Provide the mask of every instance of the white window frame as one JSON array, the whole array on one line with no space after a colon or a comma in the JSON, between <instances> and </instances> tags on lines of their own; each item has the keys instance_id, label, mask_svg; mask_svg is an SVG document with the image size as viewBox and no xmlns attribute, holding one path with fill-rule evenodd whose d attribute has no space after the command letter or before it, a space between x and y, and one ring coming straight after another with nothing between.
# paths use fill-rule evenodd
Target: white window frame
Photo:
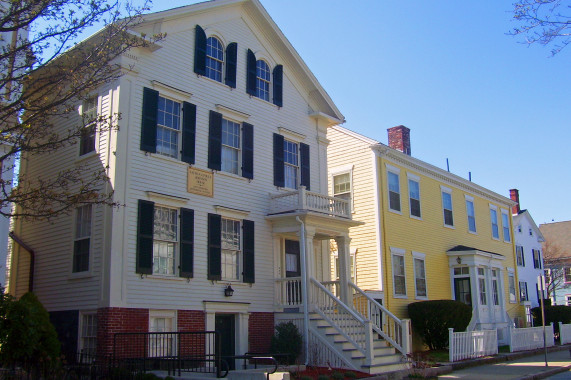
<instances>
[{"instance_id":1,"label":"white window frame","mask_svg":"<svg viewBox=\"0 0 571 380\"><path fill-rule=\"evenodd\" d=\"M498 214L498 210L497 206L490 204L489 205L490 222L491 232L491 236L493 240L500 240L500 236ZM497 232L497 236L494 236L494 225L496 228ZM495 216L495 224L494 222L493 213Z\"/></svg>"},{"instance_id":2,"label":"white window frame","mask_svg":"<svg viewBox=\"0 0 571 380\"><path fill-rule=\"evenodd\" d=\"M491 268L491 277L492 287L491 291L492 299L492 306L500 306L500 282L499 284L500 278L499 273L500 273L499 269L495 268Z\"/></svg>"},{"instance_id":3,"label":"white window frame","mask_svg":"<svg viewBox=\"0 0 571 380\"><path fill-rule=\"evenodd\" d=\"M182 102L172 97L168 96L160 92L157 107L157 120L156 153L157 155L174 159L179 159L180 157L182 124ZM159 134L161 130L164 130L176 134L176 145L174 148L174 155L166 151L161 151L162 145L158 142L163 140L159 140ZM175 127L159 123L159 116L160 112L170 115L174 118L176 115L178 125ZM167 109L163 110L160 109L161 98L164 99L165 103L172 102L178 105L178 116L173 112L167 112Z\"/></svg>"},{"instance_id":4,"label":"white window frame","mask_svg":"<svg viewBox=\"0 0 571 380\"><path fill-rule=\"evenodd\" d=\"M272 88L271 77L272 73L271 66L265 59L258 59L256 62L256 97L269 102L271 97L271 86ZM268 72L268 78L264 78L259 75L261 69L257 63L262 62L266 65ZM263 82L267 87L267 91L260 86Z\"/></svg>"},{"instance_id":5,"label":"white window frame","mask_svg":"<svg viewBox=\"0 0 571 380\"><path fill-rule=\"evenodd\" d=\"M475 210L474 197L465 194L465 198L466 212L467 218L468 232L472 234L477 234L477 227L475 214ZM470 227L470 218L472 218L474 222L474 229L473 231ZM470 215L469 206L468 208L468 203L472 204L473 215Z\"/></svg>"},{"instance_id":6,"label":"white window frame","mask_svg":"<svg viewBox=\"0 0 571 380\"><path fill-rule=\"evenodd\" d=\"M87 361L92 361L97 353L97 311L93 310L94 311L81 311L79 314L79 320L78 343L79 351L82 355L86 355L84 359ZM93 323L90 329L89 329L88 322L86 319L90 319ZM86 335L86 329L92 330ZM90 345L93 347L85 347ZM93 343L91 344L87 344L85 343Z\"/></svg>"},{"instance_id":7,"label":"white window frame","mask_svg":"<svg viewBox=\"0 0 571 380\"><path fill-rule=\"evenodd\" d=\"M100 103L98 94L94 94L82 102L81 109L81 114L83 121L83 125L78 146L78 156L81 158L94 154L97 150L97 119L99 112ZM89 141L90 146L88 151L82 152L84 145L84 134L88 135L90 136ZM86 116L91 121L86 124ZM93 108L88 106L93 103ZM92 111L94 115L90 115Z\"/></svg>"},{"instance_id":8,"label":"white window frame","mask_svg":"<svg viewBox=\"0 0 571 380\"><path fill-rule=\"evenodd\" d=\"M413 263L414 280L415 288L415 299L425 300L428 299L428 292L426 274L426 255L423 253L412 251ZM417 260L423 263L424 278L419 277L417 272L416 265ZM418 295L418 281L419 279L424 281L425 295Z\"/></svg>"},{"instance_id":9,"label":"white window frame","mask_svg":"<svg viewBox=\"0 0 571 380\"><path fill-rule=\"evenodd\" d=\"M350 255L350 280L355 284L357 283L357 279L356 254L356 250L351 250ZM337 281L339 279L338 254L337 250L332 252L332 253L334 258L333 267L334 265L334 274Z\"/></svg>"},{"instance_id":10,"label":"white window frame","mask_svg":"<svg viewBox=\"0 0 571 380\"><path fill-rule=\"evenodd\" d=\"M224 78L225 64L224 56L225 52L225 47L223 42L217 35L212 35L207 38L206 47L206 57L205 76L210 79L214 80L214 81L222 83ZM209 45L208 43L211 38L217 40L220 45L221 50L222 58L211 56L213 55L208 55ZM220 65L220 69L219 73L220 75L220 79L216 78L216 74L219 71L210 67L209 64L210 61L214 61Z\"/></svg>"},{"instance_id":11,"label":"white window frame","mask_svg":"<svg viewBox=\"0 0 571 380\"><path fill-rule=\"evenodd\" d=\"M537 249L532 249L532 253L534 265L535 270L536 269L543 269L541 261L541 250Z\"/></svg>"},{"instance_id":12,"label":"white window frame","mask_svg":"<svg viewBox=\"0 0 571 380\"><path fill-rule=\"evenodd\" d=\"M222 121L221 156L221 171L228 173L237 175L241 175L242 161L242 123L232 119L223 116ZM237 141L238 145L236 146L229 145L224 143L225 127L227 130L227 134L230 135L228 132L228 127L229 123L230 123L238 128ZM225 167L224 151L230 152L236 154L236 164L235 168L229 167ZM234 133L233 136L237 136ZM235 171L231 170L235 169Z\"/></svg>"},{"instance_id":13,"label":"white window frame","mask_svg":"<svg viewBox=\"0 0 571 380\"><path fill-rule=\"evenodd\" d=\"M400 168L387 164L386 163L387 175L386 173L387 183L388 211L402 215L401 187L400 182ZM398 188L398 192L390 191L390 174L396 175ZM398 205L399 209L392 208L391 201L391 193L394 193L398 195Z\"/></svg>"},{"instance_id":14,"label":"white window frame","mask_svg":"<svg viewBox=\"0 0 571 380\"><path fill-rule=\"evenodd\" d=\"M479 305L482 306L488 306L488 293L486 287L486 268L484 267L476 267L476 277L478 281L478 297ZM483 274L479 274L481 269Z\"/></svg>"},{"instance_id":15,"label":"white window frame","mask_svg":"<svg viewBox=\"0 0 571 380\"><path fill-rule=\"evenodd\" d=\"M509 303L517 303L517 295L515 277L514 269L512 268L508 268L508 278L509 298Z\"/></svg>"},{"instance_id":16,"label":"white window frame","mask_svg":"<svg viewBox=\"0 0 571 380\"><path fill-rule=\"evenodd\" d=\"M519 283L520 297L520 301L522 302L527 301L529 300L529 296L527 286L527 282L523 281L520 281ZM523 284L524 286L521 285ZM524 296L525 294L525 298Z\"/></svg>"},{"instance_id":17,"label":"white window frame","mask_svg":"<svg viewBox=\"0 0 571 380\"><path fill-rule=\"evenodd\" d=\"M420 181L420 177L414 174L407 172L409 205L409 216L414 219L421 220L422 220L422 211L421 194ZM418 186L418 199L413 198L411 192L411 182L415 182ZM418 201L419 211L419 215L413 215L412 212L412 201L413 199Z\"/></svg>"},{"instance_id":18,"label":"white window frame","mask_svg":"<svg viewBox=\"0 0 571 380\"><path fill-rule=\"evenodd\" d=\"M160 204L155 204L154 209L153 241L153 265L152 274L156 276L166 276L173 277L177 275L178 261L180 245L180 209ZM176 224L175 229L176 236L175 239L168 239L157 237L157 219L156 214L160 209L167 210L175 213L174 220ZM169 244L173 244L172 257L166 256L168 263L168 259L172 259L172 269L168 265L165 273L161 273L160 271L156 271L155 262L156 259L161 258L158 251L156 251L158 243Z\"/></svg>"},{"instance_id":19,"label":"white window frame","mask_svg":"<svg viewBox=\"0 0 571 380\"><path fill-rule=\"evenodd\" d=\"M565 297L565 305L567 306L571 306L571 294L566 294Z\"/></svg>"},{"instance_id":20,"label":"white window frame","mask_svg":"<svg viewBox=\"0 0 571 380\"><path fill-rule=\"evenodd\" d=\"M408 299L407 293L406 274L406 265L405 250L400 248L390 247L391 255L391 267L393 283L393 294L394 298ZM403 270L403 274L402 274L404 285L404 294L396 294L396 282L395 280L396 276L395 271L395 267L396 257L402 258Z\"/></svg>"},{"instance_id":21,"label":"white window frame","mask_svg":"<svg viewBox=\"0 0 571 380\"><path fill-rule=\"evenodd\" d=\"M235 281L237 282L241 280L241 276L242 270L241 266L242 258L243 237L242 230L242 220L228 217L222 216L221 221L221 277L223 281ZM237 247L229 244L226 248L225 234L226 234L232 231L226 231L224 228L230 224L237 227ZM228 276L226 268L235 268L234 271L233 276ZM231 264L227 259L232 256L235 259Z\"/></svg>"},{"instance_id":22,"label":"white window frame","mask_svg":"<svg viewBox=\"0 0 571 380\"><path fill-rule=\"evenodd\" d=\"M504 242L509 243L511 243L512 238L511 235L511 231L508 210L504 209L501 209L502 232Z\"/></svg>"},{"instance_id":23,"label":"white window frame","mask_svg":"<svg viewBox=\"0 0 571 380\"><path fill-rule=\"evenodd\" d=\"M92 247L93 211L93 205L89 204L84 206L76 207L74 215L74 246L72 250L72 274L89 273L92 267L91 262L92 252L91 245ZM75 271L75 260L76 262L75 242L89 239L87 255L87 269Z\"/></svg>"},{"instance_id":24,"label":"white window frame","mask_svg":"<svg viewBox=\"0 0 571 380\"><path fill-rule=\"evenodd\" d=\"M332 191L333 197L337 197L343 199L348 200L350 208L352 212L354 211L353 202L353 173L352 169L347 169L349 170L337 171L331 173L331 181ZM348 175L349 179L349 191L341 192L336 192L335 187L335 178L344 175ZM348 196L350 199L344 199L346 198L342 196Z\"/></svg>"},{"instance_id":25,"label":"white window frame","mask_svg":"<svg viewBox=\"0 0 571 380\"><path fill-rule=\"evenodd\" d=\"M443 225L445 227L454 229L454 217L453 204L452 189L441 185L441 203L442 207ZM450 198L450 209L446 209L445 206L444 198L444 194L446 194L451 197ZM450 211L452 220L452 224L447 224L446 221L446 215L445 211L448 211L446 210Z\"/></svg>"},{"instance_id":26,"label":"white window frame","mask_svg":"<svg viewBox=\"0 0 571 380\"><path fill-rule=\"evenodd\" d=\"M284 153L284 188L294 189L298 189L300 185L301 178L301 169L300 171L301 164L300 145L297 141L286 138L284 138L284 145L283 149ZM288 162L287 157L291 153L292 157L296 157L297 163ZM288 176L288 167L295 174L295 178L293 178L295 184L292 183L291 176ZM289 144L296 147L296 152L291 152L287 149Z\"/></svg>"},{"instance_id":27,"label":"white window frame","mask_svg":"<svg viewBox=\"0 0 571 380\"><path fill-rule=\"evenodd\" d=\"M516 265L518 266L525 267L525 263L524 252L523 246L517 245L515 246L516 250Z\"/></svg>"},{"instance_id":28,"label":"white window frame","mask_svg":"<svg viewBox=\"0 0 571 380\"><path fill-rule=\"evenodd\" d=\"M177 314L176 310L151 310L149 312L149 332L177 332ZM171 335L159 336L151 336L149 339L148 346L149 357L164 356L164 355L171 356L176 355L176 333ZM155 331L154 322L159 319L170 320L170 331ZM154 352L154 348L158 345L161 349L161 353ZM171 348L164 350L162 348L165 344ZM151 342L156 342L156 338L161 340L158 344L154 344Z\"/></svg>"},{"instance_id":29,"label":"white window frame","mask_svg":"<svg viewBox=\"0 0 571 380\"><path fill-rule=\"evenodd\" d=\"M564 282L567 283L571 283L571 267L565 267L563 268Z\"/></svg>"}]
</instances>

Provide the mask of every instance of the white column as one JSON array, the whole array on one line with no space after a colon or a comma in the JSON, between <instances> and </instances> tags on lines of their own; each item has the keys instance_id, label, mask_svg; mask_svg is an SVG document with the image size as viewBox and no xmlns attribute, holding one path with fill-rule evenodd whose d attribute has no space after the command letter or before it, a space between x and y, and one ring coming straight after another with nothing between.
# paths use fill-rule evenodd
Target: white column
<instances>
[{"instance_id":1,"label":"white column","mask_svg":"<svg viewBox=\"0 0 571 380\"><path fill-rule=\"evenodd\" d=\"M481 307L480 302L478 288L478 280L477 267L472 263L469 267L469 272L471 292L472 299L473 315L472 319L480 323L480 311Z\"/></svg>"},{"instance_id":2,"label":"white column","mask_svg":"<svg viewBox=\"0 0 571 380\"><path fill-rule=\"evenodd\" d=\"M350 238L346 235L342 235L337 237L336 235L335 240L337 244L338 258L339 266L338 264L339 280L339 294L341 301L347 305L352 305L352 293L349 289L348 283L350 279Z\"/></svg>"}]
</instances>

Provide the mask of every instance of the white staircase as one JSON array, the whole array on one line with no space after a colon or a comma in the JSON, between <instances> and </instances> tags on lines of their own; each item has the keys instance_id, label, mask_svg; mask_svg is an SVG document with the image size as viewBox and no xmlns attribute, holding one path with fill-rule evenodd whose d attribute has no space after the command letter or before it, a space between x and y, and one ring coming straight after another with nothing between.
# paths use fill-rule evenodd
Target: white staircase
<instances>
[{"instance_id":1,"label":"white staircase","mask_svg":"<svg viewBox=\"0 0 571 380\"><path fill-rule=\"evenodd\" d=\"M385 308L367 295L355 285L350 283L352 293L353 307L347 306L321 283L311 277L309 293L311 309L309 321L310 340L322 345L324 354L320 353L320 357L313 358L314 364L328 364L329 360L344 364L345 367L372 374L384 373L409 368L409 364L406 356L410 351L409 320L399 320Z\"/></svg>"}]
</instances>

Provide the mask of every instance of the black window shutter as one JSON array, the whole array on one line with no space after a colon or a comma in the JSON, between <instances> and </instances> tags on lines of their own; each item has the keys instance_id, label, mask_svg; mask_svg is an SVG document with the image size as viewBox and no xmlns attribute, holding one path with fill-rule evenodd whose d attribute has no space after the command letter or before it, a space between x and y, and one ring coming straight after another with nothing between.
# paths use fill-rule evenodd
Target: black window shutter
<instances>
[{"instance_id":1,"label":"black window shutter","mask_svg":"<svg viewBox=\"0 0 571 380\"><path fill-rule=\"evenodd\" d=\"M182 149L181 160L186 163L193 164L195 163L195 146L196 124L196 107L194 104L183 102L183 116L182 139Z\"/></svg>"},{"instance_id":2,"label":"black window shutter","mask_svg":"<svg viewBox=\"0 0 571 380\"><path fill-rule=\"evenodd\" d=\"M243 220L243 282L250 283L255 283L255 257L254 253L255 249L254 228L254 222L249 220Z\"/></svg>"},{"instance_id":3,"label":"black window shutter","mask_svg":"<svg viewBox=\"0 0 571 380\"><path fill-rule=\"evenodd\" d=\"M208 214L208 280L221 280L221 216L216 214Z\"/></svg>"},{"instance_id":4,"label":"black window shutter","mask_svg":"<svg viewBox=\"0 0 571 380\"><path fill-rule=\"evenodd\" d=\"M180 243L180 262L179 275L180 277L191 278L193 277L193 263L194 241L194 211L190 209L181 208L180 213L181 217L180 224L180 234L181 238Z\"/></svg>"},{"instance_id":5,"label":"black window shutter","mask_svg":"<svg viewBox=\"0 0 571 380\"><path fill-rule=\"evenodd\" d=\"M149 201L139 200L138 203L137 238L136 265L136 273L145 274L152 274L153 260L153 237L154 215L154 203Z\"/></svg>"},{"instance_id":6,"label":"black window shutter","mask_svg":"<svg viewBox=\"0 0 571 380\"><path fill-rule=\"evenodd\" d=\"M247 55L247 76L246 91L249 95L256 96L256 79L257 75L256 68L256 58L253 52L248 48Z\"/></svg>"},{"instance_id":7,"label":"black window shutter","mask_svg":"<svg viewBox=\"0 0 571 380\"><path fill-rule=\"evenodd\" d=\"M273 142L274 176L274 185L278 187L284 187L285 183L284 160L284 136L274 133L273 136Z\"/></svg>"},{"instance_id":8,"label":"black window shutter","mask_svg":"<svg viewBox=\"0 0 571 380\"><path fill-rule=\"evenodd\" d=\"M247 123L243 123L242 130L242 176L249 179L253 179L253 157L254 153L253 146L253 125Z\"/></svg>"},{"instance_id":9,"label":"black window shutter","mask_svg":"<svg viewBox=\"0 0 571 380\"><path fill-rule=\"evenodd\" d=\"M155 90L145 87L143 91L143 100L142 121L141 134L140 149L147 152L156 153L156 148L157 120L158 106L159 92Z\"/></svg>"},{"instance_id":10,"label":"black window shutter","mask_svg":"<svg viewBox=\"0 0 571 380\"><path fill-rule=\"evenodd\" d=\"M273 103L281 108L283 105L283 65L277 65L273 71Z\"/></svg>"},{"instance_id":11,"label":"black window shutter","mask_svg":"<svg viewBox=\"0 0 571 380\"><path fill-rule=\"evenodd\" d=\"M208 168L219 171L221 170L221 151L222 129L222 114L214 111L210 111L209 124L209 132L208 155Z\"/></svg>"},{"instance_id":12,"label":"black window shutter","mask_svg":"<svg viewBox=\"0 0 571 380\"><path fill-rule=\"evenodd\" d=\"M301 173L301 177L300 184L306 187L307 190L310 190L310 149L309 145L300 142L300 151Z\"/></svg>"},{"instance_id":13,"label":"black window shutter","mask_svg":"<svg viewBox=\"0 0 571 380\"><path fill-rule=\"evenodd\" d=\"M228 45L226 49L226 67L225 84L232 88L236 88L237 59L237 43L233 42Z\"/></svg>"},{"instance_id":14,"label":"black window shutter","mask_svg":"<svg viewBox=\"0 0 571 380\"><path fill-rule=\"evenodd\" d=\"M521 249L522 255L521 254L522 260L522 266L526 267L525 266L525 252L523 247L523 245Z\"/></svg>"},{"instance_id":15,"label":"black window shutter","mask_svg":"<svg viewBox=\"0 0 571 380\"><path fill-rule=\"evenodd\" d=\"M203 29L198 25L196 25L195 30L195 45L194 68L194 73L201 75L205 75L206 71L206 43L207 45L206 35Z\"/></svg>"}]
</instances>

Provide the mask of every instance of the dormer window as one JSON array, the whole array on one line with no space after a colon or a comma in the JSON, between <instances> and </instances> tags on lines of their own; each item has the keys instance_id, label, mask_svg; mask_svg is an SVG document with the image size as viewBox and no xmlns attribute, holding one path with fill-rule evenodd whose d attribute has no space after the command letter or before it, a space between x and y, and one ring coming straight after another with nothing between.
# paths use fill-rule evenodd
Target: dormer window
<instances>
[{"instance_id":1,"label":"dormer window","mask_svg":"<svg viewBox=\"0 0 571 380\"><path fill-rule=\"evenodd\" d=\"M206 50L206 76L211 79L222 82L223 67L224 61L224 52L222 44L217 37L210 37L207 39Z\"/></svg>"}]
</instances>

